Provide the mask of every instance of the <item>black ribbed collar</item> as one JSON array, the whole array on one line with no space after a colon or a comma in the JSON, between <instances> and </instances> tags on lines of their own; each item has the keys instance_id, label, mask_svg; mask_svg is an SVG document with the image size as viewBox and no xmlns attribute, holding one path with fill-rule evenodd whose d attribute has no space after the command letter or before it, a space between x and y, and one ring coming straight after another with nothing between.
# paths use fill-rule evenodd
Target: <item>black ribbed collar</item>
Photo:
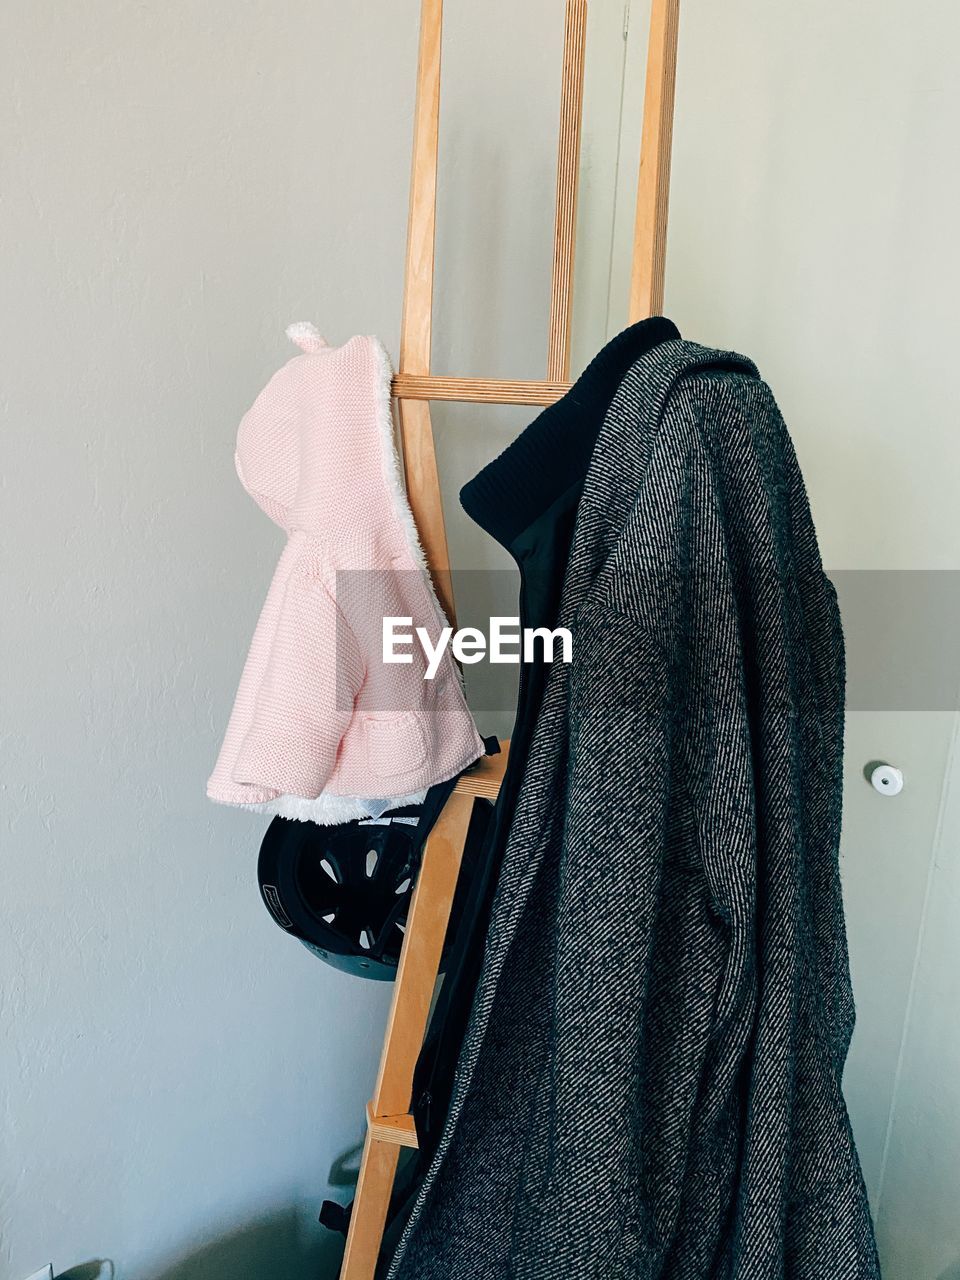
<instances>
[{"instance_id":1,"label":"black ribbed collar","mask_svg":"<svg viewBox=\"0 0 960 1280\"><path fill-rule=\"evenodd\" d=\"M566 394L554 404L545 408L517 439L460 490L461 504L469 516L506 548L564 492L584 479L603 419L626 372L635 361L658 344L681 337L674 323L662 317L653 317L630 326L609 342L596 356Z\"/></svg>"}]
</instances>

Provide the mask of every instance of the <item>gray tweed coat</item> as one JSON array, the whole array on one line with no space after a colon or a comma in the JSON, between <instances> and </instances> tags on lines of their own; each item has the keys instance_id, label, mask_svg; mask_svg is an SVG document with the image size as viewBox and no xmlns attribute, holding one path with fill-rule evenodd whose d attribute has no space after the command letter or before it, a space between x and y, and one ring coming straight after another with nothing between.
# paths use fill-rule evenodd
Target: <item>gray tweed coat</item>
<instances>
[{"instance_id":1,"label":"gray tweed coat","mask_svg":"<svg viewBox=\"0 0 960 1280\"><path fill-rule=\"evenodd\" d=\"M843 645L835 595L823 573L802 476L772 395L749 361L672 340L637 361L619 388L596 446L578 514L560 618L574 633L574 663L553 667L501 871L481 978L445 1131L389 1273L399 1280L870 1280L880 1276L868 1206L841 1090L841 1073L854 1021L838 871L843 707Z\"/></svg>"}]
</instances>

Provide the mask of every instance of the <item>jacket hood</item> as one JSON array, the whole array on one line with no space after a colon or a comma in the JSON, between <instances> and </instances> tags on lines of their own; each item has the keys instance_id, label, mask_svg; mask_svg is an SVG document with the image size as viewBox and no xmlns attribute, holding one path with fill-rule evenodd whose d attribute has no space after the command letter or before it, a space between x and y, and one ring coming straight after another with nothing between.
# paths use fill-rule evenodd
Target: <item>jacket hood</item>
<instances>
[{"instance_id":1,"label":"jacket hood","mask_svg":"<svg viewBox=\"0 0 960 1280\"><path fill-rule=\"evenodd\" d=\"M267 515L288 534L253 637L208 793L214 800L331 824L377 815L394 806L420 801L427 788L456 775L484 751L449 653L437 680L425 680L425 659L399 665L383 662L383 619L404 616L436 637L443 623L402 485L391 411L391 367L384 348L375 337L358 336L331 348L311 325L300 324L287 331L302 351L274 376L242 420L237 439L236 464L241 483Z\"/></svg>"},{"instance_id":2,"label":"jacket hood","mask_svg":"<svg viewBox=\"0 0 960 1280\"><path fill-rule=\"evenodd\" d=\"M395 445L390 394L392 370L387 352L376 337L357 335L338 347L330 346L311 323L302 322L289 326L287 334L303 353L288 361L269 382L239 424L235 460L241 484L272 521L289 533L299 531L322 537L333 551L347 551L349 563L360 557L354 567L362 567L362 548L372 544L399 554L409 552L418 568L426 567L402 484L400 464ZM347 528L342 518L346 503L354 514Z\"/></svg>"}]
</instances>

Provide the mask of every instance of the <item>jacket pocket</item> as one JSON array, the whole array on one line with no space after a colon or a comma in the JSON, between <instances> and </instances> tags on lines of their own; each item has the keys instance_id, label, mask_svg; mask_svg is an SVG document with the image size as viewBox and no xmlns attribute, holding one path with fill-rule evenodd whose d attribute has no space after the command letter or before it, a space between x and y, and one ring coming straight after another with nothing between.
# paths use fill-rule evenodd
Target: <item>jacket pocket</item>
<instances>
[{"instance_id":1,"label":"jacket pocket","mask_svg":"<svg viewBox=\"0 0 960 1280\"><path fill-rule=\"evenodd\" d=\"M427 759L426 738L418 716L414 711L391 716L365 717L364 732L367 767L374 777L389 777L405 775L423 766Z\"/></svg>"}]
</instances>

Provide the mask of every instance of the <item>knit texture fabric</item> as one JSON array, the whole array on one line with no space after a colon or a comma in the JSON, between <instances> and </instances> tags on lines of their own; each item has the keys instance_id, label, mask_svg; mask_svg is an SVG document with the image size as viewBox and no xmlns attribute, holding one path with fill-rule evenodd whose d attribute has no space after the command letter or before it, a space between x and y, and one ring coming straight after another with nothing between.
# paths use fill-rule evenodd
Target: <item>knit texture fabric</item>
<instances>
[{"instance_id":1,"label":"knit texture fabric","mask_svg":"<svg viewBox=\"0 0 960 1280\"><path fill-rule=\"evenodd\" d=\"M594 451L578 513L559 621L573 630L574 662L551 670L502 866L483 966L444 1133L388 1275L397 1280L877 1280L879 1269L866 1196L840 1085L853 1019L838 866L843 712L843 643L835 595L823 573L802 477L772 395L748 361L675 340L659 346L632 366L614 399Z\"/></svg>"},{"instance_id":2,"label":"knit texture fabric","mask_svg":"<svg viewBox=\"0 0 960 1280\"><path fill-rule=\"evenodd\" d=\"M401 483L391 415L389 357L375 337L355 337L339 348L329 347L310 325L297 325L289 333L306 351L290 361L269 382L239 426L236 463L241 482L263 511L289 535L257 626L217 764L208 784L208 795L219 802L256 807L290 817L333 823L374 816L401 804L421 800L427 787L454 777L485 750L467 707L449 649L433 679L425 680L426 658L416 642L407 649L408 663L383 663L383 618L398 617L426 630L435 645L445 622L433 592Z\"/></svg>"}]
</instances>

